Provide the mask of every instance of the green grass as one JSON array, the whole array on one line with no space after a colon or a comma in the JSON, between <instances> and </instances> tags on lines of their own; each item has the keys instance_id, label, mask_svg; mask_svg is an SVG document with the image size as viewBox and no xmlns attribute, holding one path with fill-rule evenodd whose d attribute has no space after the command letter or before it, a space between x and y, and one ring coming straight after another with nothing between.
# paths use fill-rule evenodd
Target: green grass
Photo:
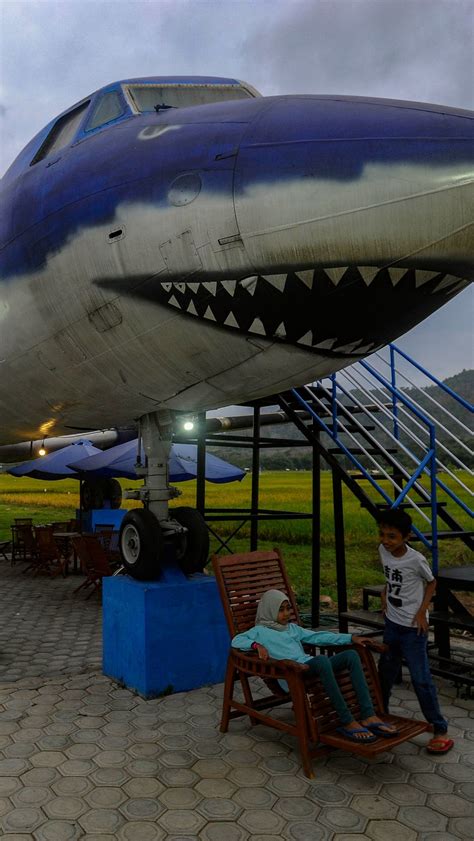
<instances>
[{"instance_id":1,"label":"green grass","mask_svg":"<svg viewBox=\"0 0 474 841\"><path fill-rule=\"evenodd\" d=\"M0 473L0 540L9 538L11 524L15 517L31 516L37 524L73 517L79 504L77 480L51 482L11 477ZM360 591L363 586L382 582L377 550L377 531L372 519L348 490L344 489L345 535L348 593L349 603L353 606L360 604ZM311 588L311 520L279 520L271 522L261 522L259 529L259 548L278 546L281 550L300 604L305 608L309 605ZM260 477L260 508L293 511L311 513L311 472L263 472ZM331 473L322 472L321 532L321 572L322 592L336 601L336 580ZM208 508L250 508L251 477L247 476L242 482L224 485L206 484L206 504ZM442 541L440 553L440 565L459 565L469 562L469 551L459 540ZM181 496L171 504L177 505L195 505L196 482L180 483ZM248 551L250 527L247 523L231 543L233 551ZM238 522L211 523L214 530L223 537L229 537ZM124 500L123 506L128 508L139 507L139 502ZM123 488L138 487L140 482L122 481ZM468 514L461 517L455 516L468 526ZM364 481L364 486L375 500L376 495ZM212 538L210 550L215 550L219 543ZM415 516L415 524L423 527L421 518ZM446 477L446 484L452 485L451 477ZM469 479L464 475L466 485Z\"/></svg>"}]
</instances>

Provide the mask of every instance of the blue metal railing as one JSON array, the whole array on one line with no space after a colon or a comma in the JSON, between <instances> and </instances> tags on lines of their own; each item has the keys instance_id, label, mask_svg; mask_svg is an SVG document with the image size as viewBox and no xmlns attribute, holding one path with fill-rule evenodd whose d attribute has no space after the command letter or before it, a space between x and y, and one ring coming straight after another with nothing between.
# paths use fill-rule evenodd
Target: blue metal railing
<instances>
[{"instance_id":1,"label":"blue metal railing","mask_svg":"<svg viewBox=\"0 0 474 841\"><path fill-rule=\"evenodd\" d=\"M472 405L393 344L389 348L389 361L379 357L390 370L387 377L366 361L360 361L350 368L330 377L331 387L326 388L321 380L318 384L319 397L309 388L293 389L292 393L297 401L312 417L314 421L330 438L390 507L396 508L406 501L429 523L431 530L430 538L414 525L413 531L432 553L434 574L438 572L438 489L442 490L453 502L472 517L472 509L438 476L438 465L443 466L438 453L440 447L452 456L449 449L437 440L437 425L445 432L449 431L402 390L398 384L401 378L411 382L396 368L397 354L464 408L473 413ZM371 417L383 434L395 442L414 466L407 468L390 455L391 466L395 463L403 480L403 487L398 486L394 479L372 456L367 448L357 440L357 446L362 452L394 486L396 497L392 498L341 437L350 433L346 427L347 405L343 400L349 400L356 404L363 417ZM363 437L388 455L387 449L376 436L371 435L360 421L352 414L350 424L365 433ZM430 505L429 518L409 496L411 490L417 490ZM375 400L375 407L367 408L354 394L353 388L361 389L364 394ZM369 389L365 388L351 372L361 367L365 380L369 374ZM391 430L373 415L374 409L379 410L389 419ZM437 401L429 398L469 433L468 428ZM330 420L326 423L320 414L326 414L330 403ZM380 391L389 402L384 402L373 396ZM343 384L338 377L347 379L352 385L352 390ZM462 481L450 473L462 487L468 490ZM428 481L428 488L420 482L424 475ZM407 419L416 426L416 434L408 424ZM459 458L453 456L454 461L464 466ZM420 438L424 428L426 440Z\"/></svg>"}]
</instances>

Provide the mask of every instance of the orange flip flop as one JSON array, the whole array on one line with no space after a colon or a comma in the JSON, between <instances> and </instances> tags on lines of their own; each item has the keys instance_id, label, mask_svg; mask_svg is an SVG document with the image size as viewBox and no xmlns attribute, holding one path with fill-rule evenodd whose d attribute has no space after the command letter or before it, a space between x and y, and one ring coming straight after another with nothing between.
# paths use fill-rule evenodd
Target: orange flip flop
<instances>
[{"instance_id":1,"label":"orange flip flop","mask_svg":"<svg viewBox=\"0 0 474 841\"><path fill-rule=\"evenodd\" d=\"M428 743L426 747L427 752L435 754L441 753L443 754L448 752L452 748L454 744L453 740L443 736L439 735L433 737Z\"/></svg>"}]
</instances>

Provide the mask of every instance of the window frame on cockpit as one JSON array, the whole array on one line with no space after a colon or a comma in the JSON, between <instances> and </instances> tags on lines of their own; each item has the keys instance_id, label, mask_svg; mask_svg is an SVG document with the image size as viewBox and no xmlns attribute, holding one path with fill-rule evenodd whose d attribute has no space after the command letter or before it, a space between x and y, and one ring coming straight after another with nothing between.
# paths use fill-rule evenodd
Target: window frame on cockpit
<instances>
[{"instance_id":1,"label":"window frame on cockpit","mask_svg":"<svg viewBox=\"0 0 474 841\"><path fill-rule=\"evenodd\" d=\"M142 115L154 112L151 110L141 110L138 103L133 94L133 89L137 88L174 89L180 88L181 89L197 90L201 89L216 90L239 90L243 91L245 95L241 97L237 97L234 99L252 99L259 95L257 91L250 86L241 83L237 84L230 83L209 83L205 82L199 83L171 82L150 82L136 81L122 83L122 88L123 94L133 113L137 115ZM232 101L234 100L217 99L206 103L192 103L185 105L170 106L170 108L192 107L193 106L198 107L205 104L213 104L219 102Z\"/></svg>"},{"instance_id":2,"label":"window frame on cockpit","mask_svg":"<svg viewBox=\"0 0 474 841\"><path fill-rule=\"evenodd\" d=\"M94 101L89 118L87 120L81 133L86 137L126 118L132 117L132 112L121 88L116 87L108 90L101 91ZM106 97L113 94L116 96L121 107L121 111L118 115L99 124L91 127L90 124L101 107Z\"/></svg>"},{"instance_id":3,"label":"window frame on cockpit","mask_svg":"<svg viewBox=\"0 0 474 841\"><path fill-rule=\"evenodd\" d=\"M30 166L35 165L52 154L60 152L67 147L71 146L75 139L86 116L91 100L87 99L77 105L56 119L54 123L30 163ZM66 139L57 146L57 142L61 137L63 129L67 128L72 125L72 130L68 134ZM77 121L75 117L80 117Z\"/></svg>"}]
</instances>

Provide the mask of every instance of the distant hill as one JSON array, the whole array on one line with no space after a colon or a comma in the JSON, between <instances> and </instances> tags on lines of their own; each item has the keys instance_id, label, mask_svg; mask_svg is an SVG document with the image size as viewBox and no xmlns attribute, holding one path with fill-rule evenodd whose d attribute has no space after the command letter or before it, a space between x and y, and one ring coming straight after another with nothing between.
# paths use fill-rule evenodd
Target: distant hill
<instances>
[{"instance_id":1,"label":"distant hill","mask_svg":"<svg viewBox=\"0 0 474 841\"><path fill-rule=\"evenodd\" d=\"M471 433L456 427L456 433L461 441L470 448L470 455L461 444L449 444L449 450L469 467L474 468L474 459L472 444L472 413L458 403L454 404L452 399L438 385L431 385L425 388L411 387L403 390L403 394L412 402L416 403L422 410L432 415L436 424L442 424L448 429L455 429L455 424L449 415L432 402L434 400L451 413L469 429ZM312 461L310 447L287 446L276 448L261 448L260 461L262 467L269 470L302 469L311 469ZM442 382L453 391L470 403L474 403L474 370L468 368ZM221 446L209 450L239 466L251 468L252 457L250 448L246 449ZM304 442L305 438L292 423L261 427L262 438L281 438ZM394 446L390 438L379 429L375 432L378 440L386 446ZM354 389L353 396L366 405L372 399ZM238 415L248 411L240 407L232 407L230 414ZM446 441L447 436L438 425L438 441ZM253 433L249 430L242 430L237 434L250 438ZM378 418L388 428L389 420L378 414ZM444 456L448 463L455 466L455 462ZM402 462L409 463L409 458L400 457ZM366 459L366 466L372 466ZM326 436L322 435L323 444Z\"/></svg>"}]
</instances>

